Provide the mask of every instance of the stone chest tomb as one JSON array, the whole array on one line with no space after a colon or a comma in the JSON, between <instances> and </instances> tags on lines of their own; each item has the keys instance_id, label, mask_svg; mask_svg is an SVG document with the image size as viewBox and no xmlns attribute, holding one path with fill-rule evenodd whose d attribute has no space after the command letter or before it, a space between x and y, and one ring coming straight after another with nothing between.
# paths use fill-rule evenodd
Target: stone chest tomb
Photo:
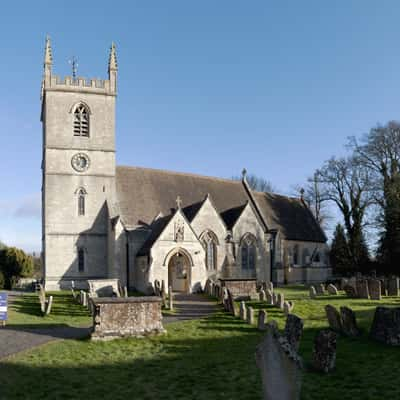
<instances>
[{"instance_id":1,"label":"stone chest tomb","mask_svg":"<svg viewBox=\"0 0 400 400\"><path fill-rule=\"evenodd\" d=\"M94 312L93 315L93 327L91 337L92 340L107 340L116 338L129 336L140 337L152 334L165 333L162 323L161 304L162 301L160 297L152 296L145 297L113 298L109 297L97 298L92 298Z\"/></svg>"}]
</instances>

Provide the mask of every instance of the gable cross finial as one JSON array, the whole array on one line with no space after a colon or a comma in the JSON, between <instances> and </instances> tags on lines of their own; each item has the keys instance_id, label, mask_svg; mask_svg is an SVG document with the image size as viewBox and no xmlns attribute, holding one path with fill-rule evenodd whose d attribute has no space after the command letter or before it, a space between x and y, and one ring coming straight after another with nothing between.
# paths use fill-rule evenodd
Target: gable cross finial
<instances>
[{"instance_id":1,"label":"gable cross finial","mask_svg":"<svg viewBox=\"0 0 400 400\"><path fill-rule=\"evenodd\" d=\"M245 179L247 174L247 172L246 168L243 168L242 173L242 178Z\"/></svg>"},{"instance_id":2,"label":"gable cross finial","mask_svg":"<svg viewBox=\"0 0 400 400\"><path fill-rule=\"evenodd\" d=\"M182 200L180 196L178 194L176 201L178 209L181 209L182 204Z\"/></svg>"}]
</instances>

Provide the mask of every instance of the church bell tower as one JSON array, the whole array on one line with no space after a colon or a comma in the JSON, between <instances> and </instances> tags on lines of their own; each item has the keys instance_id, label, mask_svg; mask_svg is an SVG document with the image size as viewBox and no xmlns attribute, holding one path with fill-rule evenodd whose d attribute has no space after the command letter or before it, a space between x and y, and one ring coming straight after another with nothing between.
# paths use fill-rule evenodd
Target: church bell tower
<instances>
[{"instance_id":1,"label":"church bell tower","mask_svg":"<svg viewBox=\"0 0 400 400\"><path fill-rule=\"evenodd\" d=\"M62 79L52 73L53 61L50 39L46 38L44 68L41 97L41 120L43 128L42 193L42 251L46 288L50 289L69 288L73 280L76 287L86 287L86 280L92 278L107 278L109 269L108 256L109 205L115 202L115 104L117 92L117 61L115 44L111 46L108 63L108 79L87 79L76 76L76 69L73 74Z\"/></svg>"}]
</instances>

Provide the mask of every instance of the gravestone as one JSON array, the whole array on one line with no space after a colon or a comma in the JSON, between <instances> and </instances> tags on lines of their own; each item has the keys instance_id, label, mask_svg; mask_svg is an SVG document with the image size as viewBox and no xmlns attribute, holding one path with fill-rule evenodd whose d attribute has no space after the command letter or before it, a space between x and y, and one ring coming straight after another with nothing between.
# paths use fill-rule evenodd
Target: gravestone
<instances>
[{"instance_id":1,"label":"gravestone","mask_svg":"<svg viewBox=\"0 0 400 400\"><path fill-rule=\"evenodd\" d=\"M267 316L267 312L264 310L260 310L258 314L258 321L257 326L258 330L263 331L266 329Z\"/></svg>"},{"instance_id":2,"label":"gravestone","mask_svg":"<svg viewBox=\"0 0 400 400\"><path fill-rule=\"evenodd\" d=\"M399 292L399 278L395 277L392 277L388 279L387 286L387 292L388 296L398 296Z\"/></svg>"},{"instance_id":3,"label":"gravestone","mask_svg":"<svg viewBox=\"0 0 400 400\"><path fill-rule=\"evenodd\" d=\"M49 298L47 302L46 308L45 315L49 315L51 312L51 310L53 302L53 296L49 296Z\"/></svg>"},{"instance_id":4,"label":"gravestone","mask_svg":"<svg viewBox=\"0 0 400 400\"><path fill-rule=\"evenodd\" d=\"M310 286L309 291L310 298L313 299L317 296L317 294L316 290L314 286Z\"/></svg>"},{"instance_id":5,"label":"gravestone","mask_svg":"<svg viewBox=\"0 0 400 400\"><path fill-rule=\"evenodd\" d=\"M385 279L380 279L381 285L381 294L382 296L386 296L387 294L386 287L386 283Z\"/></svg>"},{"instance_id":6,"label":"gravestone","mask_svg":"<svg viewBox=\"0 0 400 400\"><path fill-rule=\"evenodd\" d=\"M284 301L284 294L282 293L278 293L277 298L277 303L275 305L281 309L283 309Z\"/></svg>"},{"instance_id":7,"label":"gravestone","mask_svg":"<svg viewBox=\"0 0 400 400\"><path fill-rule=\"evenodd\" d=\"M328 304L328 305L325 306L325 310L329 325L331 329L337 332L341 332L342 330L342 322L340 313L337 310L334 306Z\"/></svg>"},{"instance_id":8,"label":"gravestone","mask_svg":"<svg viewBox=\"0 0 400 400\"><path fill-rule=\"evenodd\" d=\"M353 310L348 307L342 306L344 307L340 307L340 311L342 323L342 332L346 335L350 337L356 337L360 335L360 331L357 325L355 314Z\"/></svg>"},{"instance_id":9,"label":"gravestone","mask_svg":"<svg viewBox=\"0 0 400 400\"><path fill-rule=\"evenodd\" d=\"M99 297L120 297L119 290L119 279L97 279L95 280L87 280L89 287L89 292L92 298ZM151 282L150 285L151 287Z\"/></svg>"},{"instance_id":10,"label":"gravestone","mask_svg":"<svg viewBox=\"0 0 400 400\"><path fill-rule=\"evenodd\" d=\"M375 340L392 346L400 346L400 307L393 308L383 307L377 307L375 313L373 321L370 332L370 337Z\"/></svg>"},{"instance_id":11,"label":"gravestone","mask_svg":"<svg viewBox=\"0 0 400 400\"><path fill-rule=\"evenodd\" d=\"M273 292L272 295L272 305L277 306L278 304L278 294L275 292Z\"/></svg>"},{"instance_id":12,"label":"gravestone","mask_svg":"<svg viewBox=\"0 0 400 400\"><path fill-rule=\"evenodd\" d=\"M321 330L316 336L314 342L314 348L312 356L312 363L315 370L327 373L335 368L336 362L336 352L337 334L331 330Z\"/></svg>"},{"instance_id":13,"label":"gravestone","mask_svg":"<svg viewBox=\"0 0 400 400\"><path fill-rule=\"evenodd\" d=\"M330 295L338 295L338 291L335 285L331 284L330 283L327 287L327 290Z\"/></svg>"},{"instance_id":14,"label":"gravestone","mask_svg":"<svg viewBox=\"0 0 400 400\"><path fill-rule=\"evenodd\" d=\"M273 293L268 289L266 292L266 301L268 305L273 305Z\"/></svg>"},{"instance_id":15,"label":"gravestone","mask_svg":"<svg viewBox=\"0 0 400 400\"><path fill-rule=\"evenodd\" d=\"M369 299L368 282L366 279L358 279L356 284L358 297L364 299Z\"/></svg>"},{"instance_id":16,"label":"gravestone","mask_svg":"<svg viewBox=\"0 0 400 400\"><path fill-rule=\"evenodd\" d=\"M240 319L244 320L245 322L247 318L247 311L246 306L244 301L241 301L240 304Z\"/></svg>"},{"instance_id":17,"label":"gravestone","mask_svg":"<svg viewBox=\"0 0 400 400\"><path fill-rule=\"evenodd\" d=\"M173 310L173 295L172 286L169 286L168 291L169 308L171 310Z\"/></svg>"},{"instance_id":18,"label":"gravestone","mask_svg":"<svg viewBox=\"0 0 400 400\"><path fill-rule=\"evenodd\" d=\"M261 371L263 386L263 400L296 400L300 398L302 370L302 362L299 356L292 348L287 339L280 335L275 324L269 323L263 341L257 346L256 355L256 362Z\"/></svg>"},{"instance_id":19,"label":"gravestone","mask_svg":"<svg viewBox=\"0 0 400 400\"><path fill-rule=\"evenodd\" d=\"M156 279L154 282L154 292L156 296L161 296L161 286L160 282Z\"/></svg>"},{"instance_id":20,"label":"gravestone","mask_svg":"<svg viewBox=\"0 0 400 400\"><path fill-rule=\"evenodd\" d=\"M283 305L283 309L285 316L288 316L291 310L291 306L288 301L285 301Z\"/></svg>"},{"instance_id":21,"label":"gravestone","mask_svg":"<svg viewBox=\"0 0 400 400\"><path fill-rule=\"evenodd\" d=\"M263 302L264 300L265 302L266 294L265 292L264 289L261 289L259 293L259 300Z\"/></svg>"},{"instance_id":22,"label":"gravestone","mask_svg":"<svg viewBox=\"0 0 400 400\"><path fill-rule=\"evenodd\" d=\"M253 325L254 323L254 309L251 307L247 307L246 314L246 319L248 324Z\"/></svg>"},{"instance_id":23,"label":"gravestone","mask_svg":"<svg viewBox=\"0 0 400 400\"><path fill-rule=\"evenodd\" d=\"M317 295L324 295L325 293L325 289L323 284L322 283L317 285L316 286L316 291Z\"/></svg>"},{"instance_id":24,"label":"gravestone","mask_svg":"<svg viewBox=\"0 0 400 400\"><path fill-rule=\"evenodd\" d=\"M347 285L350 286L352 286L355 290L356 292L357 290L357 278L355 277L350 277L352 278L348 279Z\"/></svg>"},{"instance_id":25,"label":"gravestone","mask_svg":"<svg viewBox=\"0 0 400 400\"><path fill-rule=\"evenodd\" d=\"M227 288L228 302L229 312L234 316L236 316L236 311L235 304L231 291L228 289Z\"/></svg>"},{"instance_id":26,"label":"gravestone","mask_svg":"<svg viewBox=\"0 0 400 400\"><path fill-rule=\"evenodd\" d=\"M344 288L344 290L346 294L349 298L356 298L357 296L357 292L355 288L351 285L346 285Z\"/></svg>"},{"instance_id":27,"label":"gravestone","mask_svg":"<svg viewBox=\"0 0 400 400\"><path fill-rule=\"evenodd\" d=\"M207 279L205 284L204 291L206 294L210 295L211 293L210 288L211 280L209 279Z\"/></svg>"},{"instance_id":28,"label":"gravestone","mask_svg":"<svg viewBox=\"0 0 400 400\"><path fill-rule=\"evenodd\" d=\"M350 281L346 278L341 278L340 285L340 289L343 290L344 290L344 288L347 284L348 286L348 281Z\"/></svg>"},{"instance_id":29,"label":"gravestone","mask_svg":"<svg viewBox=\"0 0 400 400\"><path fill-rule=\"evenodd\" d=\"M272 292L274 291L274 287L273 282L269 281L271 282L268 282L267 287L267 289L271 291Z\"/></svg>"},{"instance_id":30,"label":"gravestone","mask_svg":"<svg viewBox=\"0 0 400 400\"><path fill-rule=\"evenodd\" d=\"M300 344L300 340L303 332L303 328L304 324L302 319L297 316L293 314L289 314L286 320L285 329L285 336L289 343L296 352L298 351Z\"/></svg>"},{"instance_id":31,"label":"gravestone","mask_svg":"<svg viewBox=\"0 0 400 400\"><path fill-rule=\"evenodd\" d=\"M370 279L368 282L368 287L371 301L372 300L381 300L382 296L381 291L381 281L377 279Z\"/></svg>"}]
</instances>

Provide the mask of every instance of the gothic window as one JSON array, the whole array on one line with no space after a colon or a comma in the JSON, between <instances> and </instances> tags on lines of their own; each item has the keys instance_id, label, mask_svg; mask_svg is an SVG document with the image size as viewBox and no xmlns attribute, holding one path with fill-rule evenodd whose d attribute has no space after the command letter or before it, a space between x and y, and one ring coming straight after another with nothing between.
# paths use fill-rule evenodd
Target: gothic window
<instances>
[{"instance_id":1,"label":"gothic window","mask_svg":"<svg viewBox=\"0 0 400 400\"><path fill-rule=\"evenodd\" d=\"M241 242L241 253L242 269L246 269L253 270L255 269L256 259L256 241L255 239L252 235L248 234L243 237L243 238Z\"/></svg>"},{"instance_id":2,"label":"gothic window","mask_svg":"<svg viewBox=\"0 0 400 400\"><path fill-rule=\"evenodd\" d=\"M208 270L215 270L217 267L217 242L218 244L217 239L214 233L210 231L206 231L202 236L202 241L206 251L206 266Z\"/></svg>"},{"instance_id":3,"label":"gothic window","mask_svg":"<svg viewBox=\"0 0 400 400\"><path fill-rule=\"evenodd\" d=\"M319 251L317 251L314 257L314 262L318 263L322 260L321 259Z\"/></svg>"},{"instance_id":4,"label":"gothic window","mask_svg":"<svg viewBox=\"0 0 400 400\"><path fill-rule=\"evenodd\" d=\"M80 188L77 192L78 206L78 215L80 216L84 216L85 214L85 197L87 193L84 188Z\"/></svg>"},{"instance_id":5,"label":"gothic window","mask_svg":"<svg viewBox=\"0 0 400 400\"><path fill-rule=\"evenodd\" d=\"M85 269L85 254L84 249L80 247L79 249L78 247L78 270L79 272L83 272Z\"/></svg>"},{"instance_id":6,"label":"gothic window","mask_svg":"<svg viewBox=\"0 0 400 400\"><path fill-rule=\"evenodd\" d=\"M75 107L73 115L73 130L74 136L79 136L88 137L89 135L89 112L87 108L84 104L79 104Z\"/></svg>"},{"instance_id":7,"label":"gothic window","mask_svg":"<svg viewBox=\"0 0 400 400\"><path fill-rule=\"evenodd\" d=\"M298 265L299 263L299 246L296 244L293 249L293 263L294 265Z\"/></svg>"}]
</instances>

